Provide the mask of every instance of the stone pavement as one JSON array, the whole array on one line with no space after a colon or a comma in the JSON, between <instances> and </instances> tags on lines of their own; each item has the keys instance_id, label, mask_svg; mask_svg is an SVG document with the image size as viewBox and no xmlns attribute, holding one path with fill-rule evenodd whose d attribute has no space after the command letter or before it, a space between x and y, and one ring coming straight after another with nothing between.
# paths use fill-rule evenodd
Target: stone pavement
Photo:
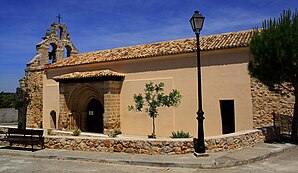
<instances>
[{"instance_id":1,"label":"stone pavement","mask_svg":"<svg viewBox=\"0 0 298 173\"><path fill-rule=\"evenodd\" d=\"M272 156L277 155L295 148L297 148L297 145L289 144L290 143L280 144L276 143L272 144L267 143L263 143L258 145L251 148L247 148L235 151L229 151L214 153L209 153L209 157L200 157L196 158L193 154L171 155L154 155L136 154L118 153L96 152L73 151L53 149L35 150L33 153L30 148L11 148L4 146L0 146L0 157L3 156L29 157L36 158L54 159L63 160L69 160L84 161L106 163L116 164L139 165L145 166L168 167L196 168L207 169L211 169L229 167L237 166L246 164L265 159Z\"/></svg>"}]
</instances>

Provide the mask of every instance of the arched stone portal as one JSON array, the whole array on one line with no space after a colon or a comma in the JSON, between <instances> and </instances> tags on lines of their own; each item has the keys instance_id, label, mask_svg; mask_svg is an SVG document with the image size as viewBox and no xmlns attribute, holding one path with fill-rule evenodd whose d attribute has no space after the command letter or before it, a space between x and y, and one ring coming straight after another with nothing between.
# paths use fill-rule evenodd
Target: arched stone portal
<instances>
[{"instance_id":1,"label":"arched stone portal","mask_svg":"<svg viewBox=\"0 0 298 173\"><path fill-rule=\"evenodd\" d=\"M120 130L120 93L124 76L124 74L118 73L108 69L104 70L85 72L76 72L54 77L55 80L59 82L60 102L59 129L74 130L79 129L83 131L109 134Z\"/></svg>"},{"instance_id":2,"label":"arched stone portal","mask_svg":"<svg viewBox=\"0 0 298 173\"><path fill-rule=\"evenodd\" d=\"M90 132L103 133L103 115L104 109L100 101L96 99L92 99L89 103L87 107L87 131Z\"/></svg>"},{"instance_id":3,"label":"arched stone portal","mask_svg":"<svg viewBox=\"0 0 298 173\"><path fill-rule=\"evenodd\" d=\"M64 121L68 122L64 128L67 128L71 130L79 129L86 132L103 132L95 129L97 127L90 127L93 126L99 126L99 122L96 124L94 121L96 120L89 117L89 110L97 113L97 115L102 116L101 121L103 121L103 117L104 109L103 105L104 97L101 91L100 87L93 86L88 84L63 84L64 90L65 92L60 96L66 101L66 105L61 104L62 108L60 109L64 112L61 113L68 119L64 119ZM103 127L103 123L101 123L102 129ZM99 117L98 118L99 121Z\"/></svg>"}]
</instances>

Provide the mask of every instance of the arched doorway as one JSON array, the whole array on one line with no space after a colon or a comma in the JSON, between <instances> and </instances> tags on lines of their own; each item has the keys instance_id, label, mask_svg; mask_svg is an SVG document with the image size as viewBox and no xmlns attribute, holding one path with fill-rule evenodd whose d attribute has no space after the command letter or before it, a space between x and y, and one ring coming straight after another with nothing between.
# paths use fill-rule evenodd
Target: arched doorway
<instances>
[{"instance_id":1,"label":"arched doorway","mask_svg":"<svg viewBox=\"0 0 298 173\"><path fill-rule=\"evenodd\" d=\"M50 121L50 127L56 129L56 113L53 109L50 113L51 120Z\"/></svg>"},{"instance_id":2,"label":"arched doorway","mask_svg":"<svg viewBox=\"0 0 298 173\"><path fill-rule=\"evenodd\" d=\"M96 99L92 99L89 103L87 109L87 130L88 132L103 133L103 111L104 109L100 101Z\"/></svg>"}]
</instances>

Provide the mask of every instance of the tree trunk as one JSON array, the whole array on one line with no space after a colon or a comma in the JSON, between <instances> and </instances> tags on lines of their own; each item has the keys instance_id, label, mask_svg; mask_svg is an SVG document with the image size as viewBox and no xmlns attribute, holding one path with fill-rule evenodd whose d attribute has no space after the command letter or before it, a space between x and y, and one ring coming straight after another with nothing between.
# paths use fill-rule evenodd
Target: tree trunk
<instances>
[{"instance_id":1,"label":"tree trunk","mask_svg":"<svg viewBox=\"0 0 298 173\"><path fill-rule=\"evenodd\" d=\"M155 135L155 119L153 115L152 119L153 117L153 131L152 135L156 136Z\"/></svg>"},{"instance_id":2,"label":"tree trunk","mask_svg":"<svg viewBox=\"0 0 298 173\"><path fill-rule=\"evenodd\" d=\"M294 144L298 144L298 85L297 85L293 88L295 88L295 92L294 90L295 96L294 111L293 119L292 124L292 128L291 139Z\"/></svg>"}]
</instances>

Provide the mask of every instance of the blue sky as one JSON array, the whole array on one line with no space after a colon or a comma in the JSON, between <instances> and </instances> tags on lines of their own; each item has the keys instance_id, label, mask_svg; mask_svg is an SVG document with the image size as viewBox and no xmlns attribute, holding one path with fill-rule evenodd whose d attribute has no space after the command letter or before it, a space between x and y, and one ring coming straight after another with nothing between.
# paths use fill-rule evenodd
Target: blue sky
<instances>
[{"instance_id":1,"label":"blue sky","mask_svg":"<svg viewBox=\"0 0 298 173\"><path fill-rule=\"evenodd\" d=\"M62 19L61 23L66 23L72 40L80 53L105 49L177 39L195 37L189 24L189 20L195 10L199 10L206 18L201 35L205 35L251 29L256 26L260 26L262 20L272 17L278 17L282 11L289 8L293 10L298 8L298 0L207 0L203 1L197 0L0 0L0 91L10 92L14 92L18 84L18 80L24 76L24 70L27 64L35 55L35 45L39 43L52 22L57 20L56 16L61 13Z\"/></svg>"}]
</instances>

